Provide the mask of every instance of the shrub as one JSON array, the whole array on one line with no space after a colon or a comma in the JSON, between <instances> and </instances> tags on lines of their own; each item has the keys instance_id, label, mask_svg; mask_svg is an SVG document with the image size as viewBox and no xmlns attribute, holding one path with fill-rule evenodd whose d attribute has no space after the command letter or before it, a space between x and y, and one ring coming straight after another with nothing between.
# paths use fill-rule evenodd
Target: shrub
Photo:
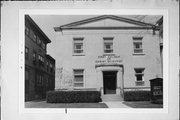
<instances>
[{"instance_id":1,"label":"shrub","mask_svg":"<svg viewBox=\"0 0 180 120\"><path fill-rule=\"evenodd\" d=\"M124 100L127 101L150 101L150 91L125 91L124 94Z\"/></svg>"},{"instance_id":2,"label":"shrub","mask_svg":"<svg viewBox=\"0 0 180 120\"><path fill-rule=\"evenodd\" d=\"M97 102L101 102L101 96L100 92L96 91L49 91L47 94L47 103L88 103L93 102L91 103Z\"/></svg>"}]
</instances>

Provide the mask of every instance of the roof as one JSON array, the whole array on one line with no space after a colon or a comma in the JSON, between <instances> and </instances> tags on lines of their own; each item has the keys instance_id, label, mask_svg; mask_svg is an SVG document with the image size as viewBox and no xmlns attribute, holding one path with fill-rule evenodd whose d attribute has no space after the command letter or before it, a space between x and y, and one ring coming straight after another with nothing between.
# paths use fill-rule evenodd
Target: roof
<instances>
[{"instance_id":1,"label":"roof","mask_svg":"<svg viewBox=\"0 0 180 120\"><path fill-rule=\"evenodd\" d=\"M103 16L99 16L83 20L67 24L63 25L59 27L54 27L54 30L57 31L67 30L71 29L69 30L77 29L81 30L86 29L130 29L128 28L135 29L154 29L155 27L156 26L152 24L139 21L138 21L131 19L126 18L113 15L101 15ZM102 20L104 19L110 19L123 22L132 24L137 25L139 26L133 27L129 27L129 28L125 26L121 26L111 27L112 26L106 27L107 26L103 27L97 27L99 26L93 27L83 27L81 26L80 28L80 24L81 25L97 21Z\"/></svg>"},{"instance_id":2,"label":"roof","mask_svg":"<svg viewBox=\"0 0 180 120\"><path fill-rule=\"evenodd\" d=\"M45 41L48 43L52 42L51 41L46 35L39 27L33 20L29 15L25 15L25 20L27 20L32 24L35 29L37 29L37 31L39 31L42 36L43 36Z\"/></svg>"},{"instance_id":3,"label":"roof","mask_svg":"<svg viewBox=\"0 0 180 120\"><path fill-rule=\"evenodd\" d=\"M46 56L47 59L55 63L55 59L48 54Z\"/></svg>"},{"instance_id":4,"label":"roof","mask_svg":"<svg viewBox=\"0 0 180 120\"><path fill-rule=\"evenodd\" d=\"M163 21L163 16L155 23L159 26L162 25Z\"/></svg>"},{"instance_id":5,"label":"roof","mask_svg":"<svg viewBox=\"0 0 180 120\"><path fill-rule=\"evenodd\" d=\"M151 81L160 81L164 79L162 78L155 78L153 79L149 80Z\"/></svg>"}]
</instances>

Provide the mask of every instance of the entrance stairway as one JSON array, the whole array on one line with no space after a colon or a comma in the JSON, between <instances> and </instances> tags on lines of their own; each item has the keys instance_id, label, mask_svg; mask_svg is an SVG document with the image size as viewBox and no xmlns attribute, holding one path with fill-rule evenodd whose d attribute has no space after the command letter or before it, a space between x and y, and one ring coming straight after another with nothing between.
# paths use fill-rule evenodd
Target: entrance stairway
<instances>
[{"instance_id":1,"label":"entrance stairway","mask_svg":"<svg viewBox=\"0 0 180 120\"><path fill-rule=\"evenodd\" d=\"M123 101L123 97L122 99L121 95L111 94L105 94L107 95L102 95L101 98L102 98L102 102L106 102L115 101Z\"/></svg>"}]
</instances>

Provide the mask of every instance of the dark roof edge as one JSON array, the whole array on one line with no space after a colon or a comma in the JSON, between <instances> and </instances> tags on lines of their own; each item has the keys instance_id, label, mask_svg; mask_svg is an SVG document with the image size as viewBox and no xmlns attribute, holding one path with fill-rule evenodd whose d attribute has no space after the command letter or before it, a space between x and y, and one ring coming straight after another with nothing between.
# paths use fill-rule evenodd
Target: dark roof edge
<instances>
[{"instance_id":1,"label":"dark roof edge","mask_svg":"<svg viewBox=\"0 0 180 120\"><path fill-rule=\"evenodd\" d=\"M31 22L36 29L40 32L47 42L47 43L51 43L51 41L47 36L40 28L29 15L25 15L25 19L29 20L29 22Z\"/></svg>"},{"instance_id":2,"label":"dark roof edge","mask_svg":"<svg viewBox=\"0 0 180 120\"><path fill-rule=\"evenodd\" d=\"M151 26L137 27L125 27L127 26L117 27L111 26L109 27L68 27L58 28L60 27L55 28L55 31L70 30L134 30L147 29L158 30L159 28L155 26Z\"/></svg>"},{"instance_id":3,"label":"dark roof edge","mask_svg":"<svg viewBox=\"0 0 180 120\"><path fill-rule=\"evenodd\" d=\"M162 24L163 22L163 16L156 22L156 26L157 24L158 26Z\"/></svg>"},{"instance_id":4,"label":"dark roof edge","mask_svg":"<svg viewBox=\"0 0 180 120\"><path fill-rule=\"evenodd\" d=\"M54 62L55 62L55 59L48 54L46 54L46 58Z\"/></svg>"}]
</instances>

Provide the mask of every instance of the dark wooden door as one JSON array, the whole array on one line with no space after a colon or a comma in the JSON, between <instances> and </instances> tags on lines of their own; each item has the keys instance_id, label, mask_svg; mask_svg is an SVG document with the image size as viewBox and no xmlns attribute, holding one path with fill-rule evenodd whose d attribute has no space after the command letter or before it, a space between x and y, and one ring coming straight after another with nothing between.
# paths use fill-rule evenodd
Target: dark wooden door
<instances>
[{"instance_id":1,"label":"dark wooden door","mask_svg":"<svg viewBox=\"0 0 180 120\"><path fill-rule=\"evenodd\" d=\"M106 71L104 72L103 73L103 80L104 90L104 94L116 94L116 80L117 72L115 71Z\"/></svg>"}]
</instances>

